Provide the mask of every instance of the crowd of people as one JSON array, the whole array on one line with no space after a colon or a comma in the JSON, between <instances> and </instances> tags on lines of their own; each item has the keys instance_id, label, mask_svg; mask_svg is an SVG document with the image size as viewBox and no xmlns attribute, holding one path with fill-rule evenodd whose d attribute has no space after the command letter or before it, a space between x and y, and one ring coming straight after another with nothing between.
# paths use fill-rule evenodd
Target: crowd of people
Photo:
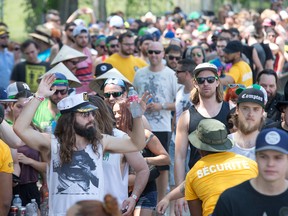
<instances>
[{"instance_id":1,"label":"crowd of people","mask_svg":"<svg viewBox=\"0 0 288 216\"><path fill-rule=\"evenodd\" d=\"M150 12L138 19L126 18L121 10L110 15L105 23L97 20L92 9L86 7L75 10L62 26L58 10L48 10L45 23L38 25L28 39L21 43L8 40L12 33L4 22L0 24L0 215L6 216L14 208L13 195L19 195L25 208L34 198L38 206L38 215L88 215L137 216L168 215L168 207L170 216L188 214L195 216L224 215L288 215L288 81L283 89L277 89L279 81L287 79L288 65L288 9L281 0L271 1L271 8L260 12L243 9L236 12L231 5L223 5L217 13L212 11L194 11L187 15L178 7L161 18ZM135 105L142 115L133 116ZM88 24L79 15L90 17ZM131 96L132 89L139 94Z\"/></svg>"}]
</instances>

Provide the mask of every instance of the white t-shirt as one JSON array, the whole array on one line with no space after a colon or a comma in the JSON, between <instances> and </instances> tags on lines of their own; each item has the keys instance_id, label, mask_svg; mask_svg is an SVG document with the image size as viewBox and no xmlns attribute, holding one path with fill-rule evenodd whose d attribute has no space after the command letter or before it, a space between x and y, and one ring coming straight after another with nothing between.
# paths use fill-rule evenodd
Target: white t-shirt
<instances>
[{"instance_id":1,"label":"white t-shirt","mask_svg":"<svg viewBox=\"0 0 288 216\"><path fill-rule=\"evenodd\" d=\"M51 142L51 157L48 186L49 190L49 215L58 216L66 215L67 210L75 203L82 200L98 200L103 201L104 195L104 189L103 170L102 163L103 149L102 144L98 144L98 151L96 154L93 152L91 144L87 145L85 149L79 151L75 151L73 154L71 163L61 165L59 156L60 146L54 135L52 135Z\"/></svg>"},{"instance_id":2,"label":"white t-shirt","mask_svg":"<svg viewBox=\"0 0 288 216\"><path fill-rule=\"evenodd\" d=\"M121 207L124 200L128 198L128 186L129 166L127 162L126 162L124 166L123 174L122 175L121 168L121 160L124 154L104 152L106 153L103 156L103 169L105 170L104 174L105 186L105 194L109 194L108 193L117 198L119 206ZM113 132L115 137L122 137L128 135L122 131L115 128L114 127Z\"/></svg>"},{"instance_id":3,"label":"white t-shirt","mask_svg":"<svg viewBox=\"0 0 288 216\"><path fill-rule=\"evenodd\" d=\"M236 142L234 142L234 146L228 151L230 152L234 152L234 153L242 155L247 157L255 161L256 160L255 155L255 146L251 148L243 148L239 146ZM228 137L229 138L233 140L234 140L234 132L233 134L229 134Z\"/></svg>"},{"instance_id":4,"label":"white t-shirt","mask_svg":"<svg viewBox=\"0 0 288 216\"><path fill-rule=\"evenodd\" d=\"M181 85L176 95L175 107L176 109L176 126L181 114L186 110L189 109L192 104L192 101L190 101L190 91L189 93L185 93L184 91L184 87L185 86Z\"/></svg>"},{"instance_id":5,"label":"white t-shirt","mask_svg":"<svg viewBox=\"0 0 288 216\"><path fill-rule=\"evenodd\" d=\"M175 101L177 90L177 79L173 70L166 66L165 66L163 70L158 72L150 72L149 67L145 67L138 70L135 75L133 84L137 90L140 98L143 95L145 91L149 91L153 98L153 102L162 104L165 103L172 103ZM146 111L145 115L150 125L151 125L152 131L161 132L171 132L171 110L161 110L154 112L148 112Z\"/></svg>"}]
</instances>

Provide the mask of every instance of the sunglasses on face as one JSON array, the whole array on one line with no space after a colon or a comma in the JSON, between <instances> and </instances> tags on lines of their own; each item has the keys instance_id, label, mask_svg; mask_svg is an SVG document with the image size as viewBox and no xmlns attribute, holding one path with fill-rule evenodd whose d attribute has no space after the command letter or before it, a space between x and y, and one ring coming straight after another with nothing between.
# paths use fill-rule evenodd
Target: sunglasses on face
<instances>
[{"instance_id":1,"label":"sunglasses on face","mask_svg":"<svg viewBox=\"0 0 288 216\"><path fill-rule=\"evenodd\" d=\"M21 50L20 49L20 47L16 47L12 50L17 51Z\"/></svg>"},{"instance_id":2,"label":"sunglasses on face","mask_svg":"<svg viewBox=\"0 0 288 216\"><path fill-rule=\"evenodd\" d=\"M105 45L101 45L99 46L101 49L105 49L107 47Z\"/></svg>"},{"instance_id":3,"label":"sunglasses on face","mask_svg":"<svg viewBox=\"0 0 288 216\"><path fill-rule=\"evenodd\" d=\"M192 56L195 57L202 57L202 54L200 53L192 53Z\"/></svg>"},{"instance_id":4,"label":"sunglasses on face","mask_svg":"<svg viewBox=\"0 0 288 216\"><path fill-rule=\"evenodd\" d=\"M176 69L176 74L183 73L187 71L177 70Z\"/></svg>"},{"instance_id":5,"label":"sunglasses on face","mask_svg":"<svg viewBox=\"0 0 288 216\"><path fill-rule=\"evenodd\" d=\"M148 54L152 55L153 53L157 55L161 53L163 51L157 50L148 50Z\"/></svg>"},{"instance_id":6,"label":"sunglasses on face","mask_svg":"<svg viewBox=\"0 0 288 216\"><path fill-rule=\"evenodd\" d=\"M215 82L215 80L218 80L218 77L212 76L208 76L210 77L197 77L196 80L198 84L204 84L205 80L209 83L211 84Z\"/></svg>"},{"instance_id":7,"label":"sunglasses on face","mask_svg":"<svg viewBox=\"0 0 288 216\"><path fill-rule=\"evenodd\" d=\"M68 87L67 89L57 90L54 92L54 95L58 95L60 93L62 95L64 95L68 93Z\"/></svg>"},{"instance_id":8,"label":"sunglasses on face","mask_svg":"<svg viewBox=\"0 0 288 216\"><path fill-rule=\"evenodd\" d=\"M125 92L113 92L109 93L104 93L104 97L106 98L110 98L111 96L111 95L115 98L119 97Z\"/></svg>"},{"instance_id":9,"label":"sunglasses on face","mask_svg":"<svg viewBox=\"0 0 288 216\"><path fill-rule=\"evenodd\" d=\"M119 45L117 44L110 44L109 47L112 48L119 47Z\"/></svg>"},{"instance_id":10,"label":"sunglasses on face","mask_svg":"<svg viewBox=\"0 0 288 216\"><path fill-rule=\"evenodd\" d=\"M94 116L95 118L96 112L94 110L93 111L83 112L79 112L79 114L84 118L88 118L91 114L93 118Z\"/></svg>"},{"instance_id":11,"label":"sunglasses on face","mask_svg":"<svg viewBox=\"0 0 288 216\"><path fill-rule=\"evenodd\" d=\"M181 57L169 55L169 57L168 55L169 60L174 60L174 58L177 62L178 61L182 58Z\"/></svg>"},{"instance_id":12,"label":"sunglasses on face","mask_svg":"<svg viewBox=\"0 0 288 216\"><path fill-rule=\"evenodd\" d=\"M69 32L73 32L74 28L70 28L72 29L68 29Z\"/></svg>"}]
</instances>

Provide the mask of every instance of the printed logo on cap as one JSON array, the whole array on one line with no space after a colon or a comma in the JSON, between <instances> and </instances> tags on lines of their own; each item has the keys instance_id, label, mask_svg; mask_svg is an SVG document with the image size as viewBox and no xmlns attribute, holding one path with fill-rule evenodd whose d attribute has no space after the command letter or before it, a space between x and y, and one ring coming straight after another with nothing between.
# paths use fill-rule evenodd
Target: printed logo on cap
<instances>
[{"instance_id":1,"label":"printed logo on cap","mask_svg":"<svg viewBox=\"0 0 288 216\"><path fill-rule=\"evenodd\" d=\"M271 131L267 133L265 137L265 142L268 144L272 145L276 145L280 142L281 138L279 134L280 133L278 133L275 131Z\"/></svg>"},{"instance_id":2,"label":"printed logo on cap","mask_svg":"<svg viewBox=\"0 0 288 216\"><path fill-rule=\"evenodd\" d=\"M102 65L100 68L101 71L106 71L107 70L107 66L106 65Z\"/></svg>"},{"instance_id":3,"label":"printed logo on cap","mask_svg":"<svg viewBox=\"0 0 288 216\"><path fill-rule=\"evenodd\" d=\"M245 94L245 93L240 97L244 99L245 98L247 98L255 100L263 101L263 97L262 97L258 95L250 94Z\"/></svg>"}]
</instances>

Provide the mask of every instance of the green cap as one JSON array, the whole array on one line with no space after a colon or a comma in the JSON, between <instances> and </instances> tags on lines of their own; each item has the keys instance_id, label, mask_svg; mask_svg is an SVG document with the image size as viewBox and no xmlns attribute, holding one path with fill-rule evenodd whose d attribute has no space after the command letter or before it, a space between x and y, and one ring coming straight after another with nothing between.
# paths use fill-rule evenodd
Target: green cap
<instances>
[{"instance_id":1,"label":"green cap","mask_svg":"<svg viewBox=\"0 0 288 216\"><path fill-rule=\"evenodd\" d=\"M228 135L227 130L225 125L219 121L215 119L202 119L198 125L197 129L191 133L188 137L188 138L190 142L195 148L206 151L215 152L224 152L232 148L233 146L233 142L226 136Z\"/></svg>"}]
</instances>

